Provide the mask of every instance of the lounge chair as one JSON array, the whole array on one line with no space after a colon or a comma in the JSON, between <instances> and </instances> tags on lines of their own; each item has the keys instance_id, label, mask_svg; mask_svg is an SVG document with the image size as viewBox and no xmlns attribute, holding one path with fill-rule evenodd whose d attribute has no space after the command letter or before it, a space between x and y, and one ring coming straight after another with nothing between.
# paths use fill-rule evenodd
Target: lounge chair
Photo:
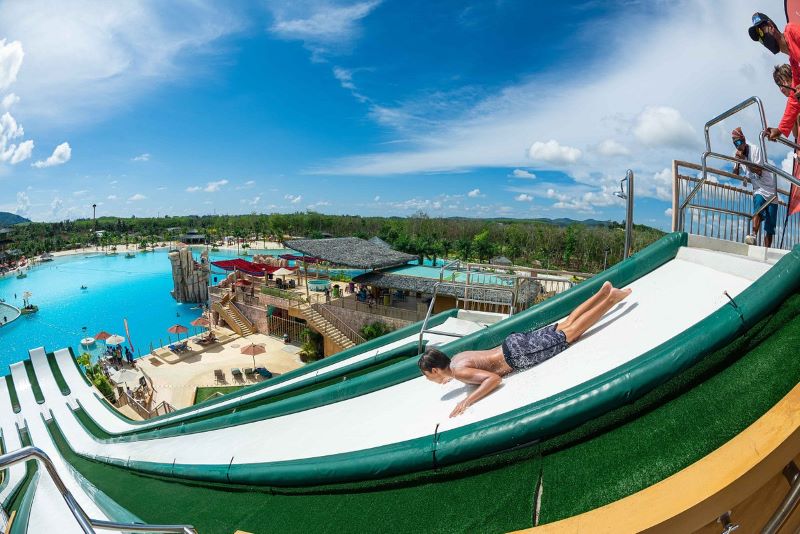
<instances>
[{"instance_id":1,"label":"lounge chair","mask_svg":"<svg viewBox=\"0 0 800 534\"><path fill-rule=\"evenodd\" d=\"M232 376L237 380L242 380L243 376L242 371L238 368L232 368L231 371Z\"/></svg>"},{"instance_id":2,"label":"lounge chair","mask_svg":"<svg viewBox=\"0 0 800 534\"><path fill-rule=\"evenodd\" d=\"M215 369L214 372L215 379L215 383L219 384L220 383L227 383L226 378L224 372L220 369Z\"/></svg>"},{"instance_id":3,"label":"lounge chair","mask_svg":"<svg viewBox=\"0 0 800 534\"><path fill-rule=\"evenodd\" d=\"M263 378L266 379L272 378L273 374L265 368L263 367L258 367L253 370Z\"/></svg>"},{"instance_id":4,"label":"lounge chair","mask_svg":"<svg viewBox=\"0 0 800 534\"><path fill-rule=\"evenodd\" d=\"M247 377L251 377L250 376L255 374L255 372L253 368L246 368L242 371L244 371L244 375Z\"/></svg>"}]
</instances>

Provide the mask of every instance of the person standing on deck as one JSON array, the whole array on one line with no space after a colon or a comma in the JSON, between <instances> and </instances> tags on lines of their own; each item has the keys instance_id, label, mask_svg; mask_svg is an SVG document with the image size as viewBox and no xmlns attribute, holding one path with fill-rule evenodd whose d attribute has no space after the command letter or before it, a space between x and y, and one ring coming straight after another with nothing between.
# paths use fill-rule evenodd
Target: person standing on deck
<instances>
[{"instance_id":1,"label":"person standing on deck","mask_svg":"<svg viewBox=\"0 0 800 534\"><path fill-rule=\"evenodd\" d=\"M777 26L769 17L762 13L757 12L752 15L752 24L748 30L749 35L753 41L761 42L768 50L774 54L781 52L788 55L791 72L791 85L785 93L788 98L783 116L777 128L767 128L765 132L772 141L776 140L782 135L788 137L792 131L800 114L800 54L800 25L793 23L788 23L781 34Z\"/></svg>"},{"instance_id":2,"label":"person standing on deck","mask_svg":"<svg viewBox=\"0 0 800 534\"><path fill-rule=\"evenodd\" d=\"M735 157L756 164L756 165L745 165L746 169L744 180L745 185L749 182L753 187L753 205L754 213L751 233L744 239L747 244L752 245L756 243L756 237L759 233L762 220L764 221L765 236L764 243L767 248L771 247L777 221L777 182L774 174L766 171L758 165L764 163L760 148L747 142L740 126L732 131L732 141L736 149ZM733 170L733 174L740 174L741 169L740 163L735 163ZM771 202L767 207L759 211L767 201Z\"/></svg>"}]
</instances>

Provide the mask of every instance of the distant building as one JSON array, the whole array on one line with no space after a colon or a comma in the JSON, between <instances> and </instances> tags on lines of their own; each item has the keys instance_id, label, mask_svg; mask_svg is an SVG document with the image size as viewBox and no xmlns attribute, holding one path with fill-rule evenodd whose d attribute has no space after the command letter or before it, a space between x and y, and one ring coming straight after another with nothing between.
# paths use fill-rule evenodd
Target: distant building
<instances>
[{"instance_id":1,"label":"distant building","mask_svg":"<svg viewBox=\"0 0 800 534\"><path fill-rule=\"evenodd\" d=\"M197 229L192 229L183 234L177 237L182 242L188 244L206 244L206 235L198 233Z\"/></svg>"}]
</instances>

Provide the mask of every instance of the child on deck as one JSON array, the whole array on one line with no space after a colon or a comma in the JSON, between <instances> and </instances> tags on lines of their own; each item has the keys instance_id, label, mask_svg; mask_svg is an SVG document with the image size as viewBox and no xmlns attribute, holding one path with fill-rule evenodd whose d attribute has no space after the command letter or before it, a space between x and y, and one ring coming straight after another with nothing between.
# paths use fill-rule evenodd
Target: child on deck
<instances>
[{"instance_id":1,"label":"child on deck","mask_svg":"<svg viewBox=\"0 0 800 534\"><path fill-rule=\"evenodd\" d=\"M428 349L419 357L418 366L428 380L442 384L454 379L478 386L467 398L457 404L449 417L454 417L464 412L467 408L493 391L502 381L502 377L512 372L531 368L551 358L579 339L581 335L615 305L631 294L631 289L616 289L606 281L598 292L579 306L563 322L524 333L511 333L501 346L486 350L462 352L451 358L435 348Z\"/></svg>"}]
</instances>

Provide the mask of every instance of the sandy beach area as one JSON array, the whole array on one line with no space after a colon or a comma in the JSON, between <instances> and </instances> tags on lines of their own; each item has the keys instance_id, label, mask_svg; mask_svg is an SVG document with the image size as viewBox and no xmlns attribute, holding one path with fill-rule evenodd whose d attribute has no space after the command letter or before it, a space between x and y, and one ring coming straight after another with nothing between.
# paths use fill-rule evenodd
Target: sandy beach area
<instances>
[{"instance_id":1,"label":"sandy beach area","mask_svg":"<svg viewBox=\"0 0 800 534\"><path fill-rule=\"evenodd\" d=\"M156 392L156 404L165 401L177 408L193 405L196 387L248 385L262 380L258 375L235 380L230 369L237 368L243 371L245 368L264 367L277 376L305 365L298 357L299 348L293 345L287 345L281 340L259 333L242 338L237 336L225 343L206 348L190 343L195 351L180 355L170 354L166 356L146 356L137 360L137 366L151 378ZM241 349L251 344L264 346L265 352L254 357L242 354ZM225 376L225 383L219 383L215 378L214 370L221 370ZM215 328L220 334L224 332L233 333L223 328Z\"/></svg>"}]
</instances>

